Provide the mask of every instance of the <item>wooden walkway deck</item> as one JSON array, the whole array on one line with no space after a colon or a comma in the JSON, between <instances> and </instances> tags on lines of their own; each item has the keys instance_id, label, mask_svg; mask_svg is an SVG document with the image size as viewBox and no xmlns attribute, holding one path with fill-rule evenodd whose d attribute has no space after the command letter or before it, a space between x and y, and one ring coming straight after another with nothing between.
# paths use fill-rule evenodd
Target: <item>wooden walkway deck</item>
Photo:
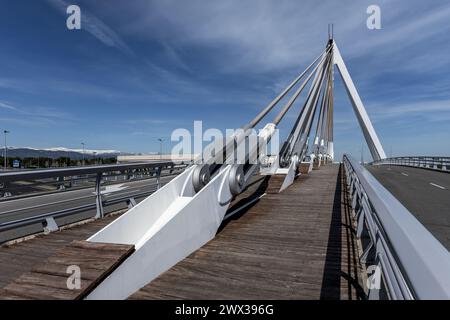
<instances>
[{"instance_id":1,"label":"wooden walkway deck","mask_svg":"<svg viewBox=\"0 0 450 320\"><path fill-rule=\"evenodd\" d=\"M4 287L26 272L30 272L34 267L42 263L49 258L56 255L57 252L75 240L85 240L93 234L111 222L120 215L107 216L103 219L92 221L46 235L42 234L22 242L9 245L2 245L0 248L0 288Z\"/></svg>"},{"instance_id":2,"label":"wooden walkway deck","mask_svg":"<svg viewBox=\"0 0 450 320\"><path fill-rule=\"evenodd\" d=\"M23 274L5 287L0 290L0 299L32 299L36 300L49 299L74 300L82 299L86 296L134 251L134 245L95 243L83 240L81 241L73 241L68 245L60 249L56 254L51 256L44 262L37 266L33 267L31 271ZM71 275L78 276L73 272L79 272L79 287ZM77 271L70 268L77 267Z\"/></svg>"},{"instance_id":3,"label":"wooden walkway deck","mask_svg":"<svg viewBox=\"0 0 450 320\"><path fill-rule=\"evenodd\" d=\"M246 203L253 202L250 206L225 221L214 239L134 294L130 299L358 299L364 296L360 283L361 270L357 257L357 249L346 190L343 186L343 174L338 165L327 165L306 175L301 175L294 184L280 194L275 192L282 182L282 177L256 177L246 191L234 200L228 212L235 212ZM35 277L57 277L61 274L59 257L69 250L75 251L69 257L73 263L78 248L72 248L75 240L84 240L117 217L116 215L51 234L38 236L32 239L9 246L0 246L0 289L5 289L3 298L40 298L39 291L24 293L23 289L31 283L42 282ZM105 253L110 259L105 268L96 268L95 264L87 267L91 270L82 281L83 289L81 293L61 291L61 283L47 285L54 291L48 295L43 292L41 298L80 298L115 266L115 261L122 261L130 252L131 248L120 248L115 256ZM95 262L96 247L92 250L91 259L87 263ZM80 242L75 242L75 247L79 246Z\"/></svg>"},{"instance_id":4,"label":"wooden walkway deck","mask_svg":"<svg viewBox=\"0 0 450 320\"><path fill-rule=\"evenodd\" d=\"M327 165L306 175L301 175L294 184L280 194L273 193L273 185L279 185L278 180L260 185L267 189L268 193L249 209L226 222L214 239L134 294L129 298L134 299L358 299L364 296L360 276L362 271L357 258L357 249L346 190L343 186L344 175L339 165Z\"/></svg>"}]
</instances>

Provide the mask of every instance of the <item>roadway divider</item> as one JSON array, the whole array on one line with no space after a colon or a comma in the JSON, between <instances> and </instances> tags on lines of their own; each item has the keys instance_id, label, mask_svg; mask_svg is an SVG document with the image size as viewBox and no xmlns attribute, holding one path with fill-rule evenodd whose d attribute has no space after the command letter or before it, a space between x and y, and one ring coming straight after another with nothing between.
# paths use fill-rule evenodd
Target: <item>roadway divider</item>
<instances>
[{"instance_id":1,"label":"roadway divider","mask_svg":"<svg viewBox=\"0 0 450 320\"><path fill-rule=\"evenodd\" d=\"M396 165L403 166L416 167L446 172L450 172L450 157L428 156L405 156L403 157L397 157L387 158L375 161L370 164L375 165Z\"/></svg>"}]
</instances>

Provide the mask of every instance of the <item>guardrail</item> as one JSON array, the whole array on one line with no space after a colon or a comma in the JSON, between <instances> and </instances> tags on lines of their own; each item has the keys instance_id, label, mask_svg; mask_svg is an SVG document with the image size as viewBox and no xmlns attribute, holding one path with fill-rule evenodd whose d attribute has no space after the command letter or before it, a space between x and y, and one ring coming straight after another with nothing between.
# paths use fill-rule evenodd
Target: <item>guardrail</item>
<instances>
[{"instance_id":1,"label":"guardrail","mask_svg":"<svg viewBox=\"0 0 450 320\"><path fill-rule=\"evenodd\" d=\"M343 160L354 215L357 222L357 235L361 240L364 251L360 259L373 274L369 278L368 284L369 290L369 299L378 299L384 293L389 299L450 299L450 254L447 250L408 210L363 167L355 160L345 154Z\"/></svg>"},{"instance_id":2,"label":"guardrail","mask_svg":"<svg viewBox=\"0 0 450 320\"><path fill-rule=\"evenodd\" d=\"M0 223L0 232L30 225L41 223L44 230L50 232L59 229L54 219L93 209L96 209L96 213L95 218L104 218L104 206L115 204L126 201L129 207L135 205L135 198L146 196L160 188L162 177L177 174L183 170L187 165L183 163L179 164L171 162L160 162L148 163L137 163L110 165L92 166L69 168L25 171L0 173L0 184L5 184L13 182L57 178L59 183L64 183L68 177L71 182L74 179L90 179L95 178L94 192L92 196L84 196L83 198L92 198L96 202L83 205L37 215L20 219L13 220ZM144 175L150 178L156 179L155 189L144 192L137 192L134 194L107 200L103 199L101 188L105 178L121 175L132 176L137 174ZM4 214L13 214L25 210L41 207L39 204L33 207L21 208L1 213ZM69 202L73 200L80 200L80 198L68 199L60 202ZM165 176L162 172L166 172Z\"/></svg>"},{"instance_id":3,"label":"guardrail","mask_svg":"<svg viewBox=\"0 0 450 320\"><path fill-rule=\"evenodd\" d=\"M447 172L450 172L450 157L426 156L406 156L400 157L387 158L372 162L371 164L376 165L395 165L406 166L417 167L435 170Z\"/></svg>"}]
</instances>

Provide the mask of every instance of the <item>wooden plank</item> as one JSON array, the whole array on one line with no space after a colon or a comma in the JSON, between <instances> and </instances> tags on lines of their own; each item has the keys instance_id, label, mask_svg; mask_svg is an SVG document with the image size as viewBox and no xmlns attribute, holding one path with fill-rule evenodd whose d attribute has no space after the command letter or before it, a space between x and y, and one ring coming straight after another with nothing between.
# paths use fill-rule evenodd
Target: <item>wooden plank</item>
<instances>
[{"instance_id":1,"label":"wooden plank","mask_svg":"<svg viewBox=\"0 0 450 320\"><path fill-rule=\"evenodd\" d=\"M47 262L47 263L35 267L30 271L33 272L63 277L68 277L67 270L67 265L63 264L56 264ZM98 276L99 270L97 269L89 268L84 266L81 275L81 279L90 280L96 280Z\"/></svg>"},{"instance_id":2,"label":"wooden plank","mask_svg":"<svg viewBox=\"0 0 450 320\"><path fill-rule=\"evenodd\" d=\"M56 253L55 255L48 258L46 262L25 273L3 288L0 299L11 299L15 297L21 297L33 299L81 299L84 297L103 280L134 251L134 245L129 245L102 243L98 243L76 240ZM80 276L81 288L70 290L66 282L71 274L67 274L67 268L73 265L79 266L81 272Z\"/></svg>"},{"instance_id":3,"label":"wooden plank","mask_svg":"<svg viewBox=\"0 0 450 320\"><path fill-rule=\"evenodd\" d=\"M266 195L244 213L221 229L214 239L131 296L131 299L317 299L357 299L362 297L361 281L360 277L361 267L358 263L353 224L345 191L342 168L336 165L325 165L307 175L302 175L287 189L281 193L277 193L284 177L274 175L266 185Z\"/></svg>"},{"instance_id":4,"label":"wooden plank","mask_svg":"<svg viewBox=\"0 0 450 320\"><path fill-rule=\"evenodd\" d=\"M70 227L60 231L51 233L47 235L42 234L18 243L0 246L0 288L11 282L23 273L31 271L35 267L40 265L50 257L55 255L60 249L69 244L74 240L82 240L86 239L93 234L121 215L113 215L94 221Z\"/></svg>"},{"instance_id":5,"label":"wooden plank","mask_svg":"<svg viewBox=\"0 0 450 320\"><path fill-rule=\"evenodd\" d=\"M286 176L284 175L280 175L277 174L269 176L270 178L266 192L268 194L278 194L282 185L284 181Z\"/></svg>"}]
</instances>

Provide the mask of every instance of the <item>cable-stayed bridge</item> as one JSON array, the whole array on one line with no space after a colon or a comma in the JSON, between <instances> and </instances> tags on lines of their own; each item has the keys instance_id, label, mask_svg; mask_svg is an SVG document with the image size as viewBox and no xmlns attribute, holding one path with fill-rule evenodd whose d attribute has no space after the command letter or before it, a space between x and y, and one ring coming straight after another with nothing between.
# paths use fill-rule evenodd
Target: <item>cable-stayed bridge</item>
<instances>
[{"instance_id":1,"label":"cable-stayed bridge","mask_svg":"<svg viewBox=\"0 0 450 320\"><path fill-rule=\"evenodd\" d=\"M1 173L0 178L4 190L27 185L24 181L39 181L41 185L56 184L59 189L71 189L76 183L77 191L61 191L65 199L60 199L52 193L40 196L38 204L33 197L24 196L2 201L9 209L0 211L0 231L9 242L0 249L1 288L0 299L154 299L169 298L192 299L415 299L450 299L450 256L448 250L449 213L435 212L436 202L447 209L450 159L443 157L423 157L387 158L335 41L330 37L325 49L317 58L253 119L225 140L211 143L200 157L187 166L170 162L141 163L23 172ZM339 164L334 158L333 117L334 107L333 100L335 69L339 72L374 162L365 167L346 154ZM271 154L266 151L280 124L300 101L300 109L288 135L278 152ZM428 182L420 187L428 196L418 200L408 192L408 184ZM408 179L402 189L395 185L395 172ZM79 270L79 287L70 276L74 268ZM68 192L78 192L76 206L63 207L76 195ZM420 212L421 205L430 207L426 217ZM267 116L278 107L278 113L271 122ZM43 228L46 235L28 236ZM252 137L257 126L263 126L256 137ZM237 159L238 148L243 151L241 159ZM55 209L49 212L45 209L50 203ZM118 211L124 203L129 209ZM87 191L90 179L93 190Z\"/></svg>"}]
</instances>

